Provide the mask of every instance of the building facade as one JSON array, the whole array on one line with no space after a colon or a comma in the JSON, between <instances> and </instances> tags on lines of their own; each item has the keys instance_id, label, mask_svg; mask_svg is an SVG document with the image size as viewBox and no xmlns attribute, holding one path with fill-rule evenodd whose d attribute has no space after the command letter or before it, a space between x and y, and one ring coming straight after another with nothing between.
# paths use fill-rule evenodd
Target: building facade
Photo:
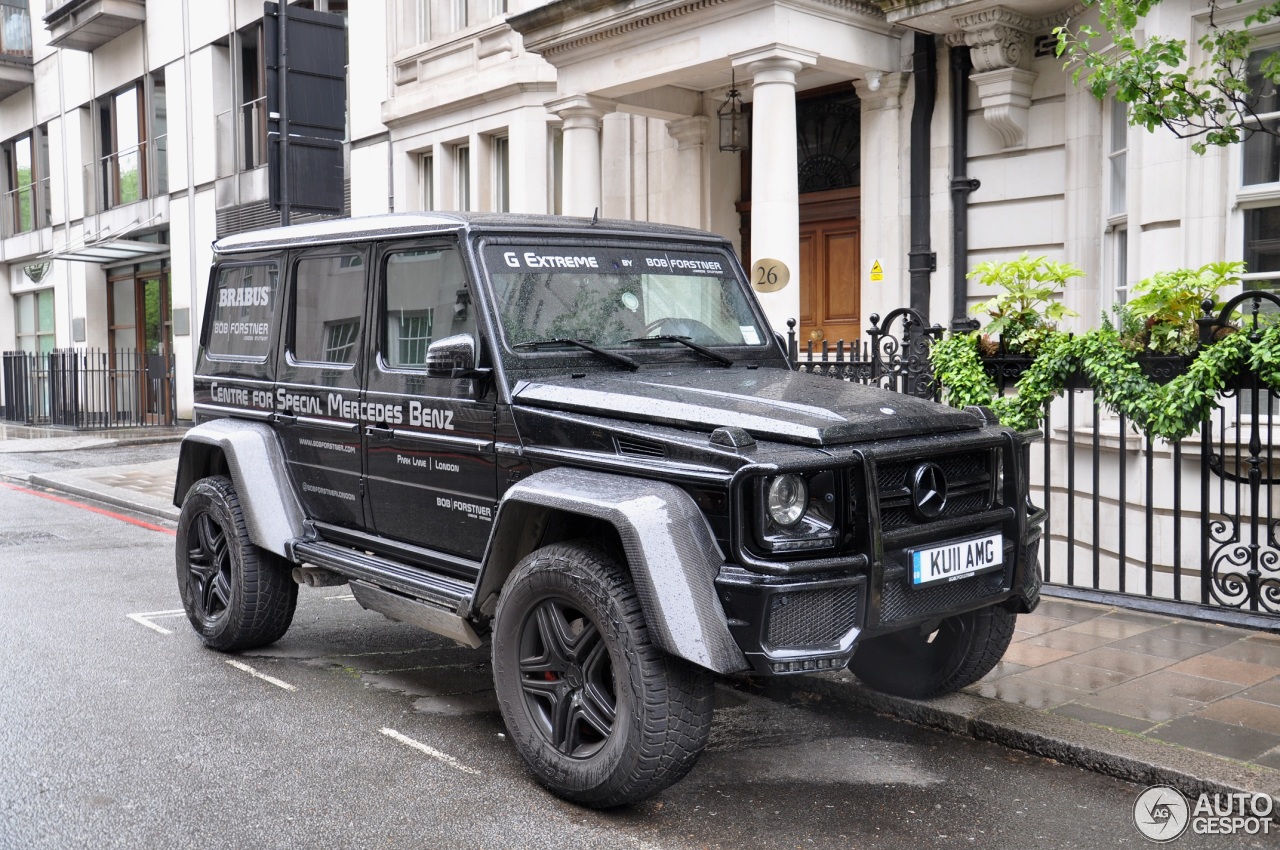
<instances>
[{"instance_id":1,"label":"building facade","mask_svg":"<svg viewBox=\"0 0 1280 850\"><path fill-rule=\"evenodd\" d=\"M962 278L974 263L1027 251L1077 263L1088 275L1064 296L1087 327L1138 280L1156 271L1224 259L1247 260L1251 285L1273 285L1280 276L1280 159L1272 136L1197 157L1183 139L1128 128L1122 106L1075 88L1053 52L1053 27L1097 13L1060 0L363 0L309 0L299 5L346 14L348 34L347 204L352 215L433 208L594 215L699 226L732 238L777 330L796 318L801 342L862 338L873 315L911 304L946 326L984 296ZM133 349L173 374L173 398L146 401L191 416L191 373L212 240L279 221L267 202L266 72L261 0L0 0L0 153L4 162L0 227L0 350ZM1189 0L1166 0L1146 19L1147 30L1194 39L1209 26L1208 6ZM1217 10L1216 24L1239 22L1256 2ZM1260 54L1280 44L1264 31Z\"/></svg>"}]
</instances>

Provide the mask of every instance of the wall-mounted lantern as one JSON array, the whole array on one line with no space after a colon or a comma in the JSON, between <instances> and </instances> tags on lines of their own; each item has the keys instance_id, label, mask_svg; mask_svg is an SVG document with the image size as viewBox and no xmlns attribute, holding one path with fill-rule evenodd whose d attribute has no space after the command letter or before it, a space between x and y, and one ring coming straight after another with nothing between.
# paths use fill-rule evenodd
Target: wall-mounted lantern
<instances>
[{"instance_id":1,"label":"wall-mounted lantern","mask_svg":"<svg viewBox=\"0 0 1280 850\"><path fill-rule=\"evenodd\" d=\"M736 152L747 151L749 144L749 117L744 111L740 94L736 87L736 72L731 77L731 86L726 99L717 110L719 125L719 149L724 152Z\"/></svg>"}]
</instances>

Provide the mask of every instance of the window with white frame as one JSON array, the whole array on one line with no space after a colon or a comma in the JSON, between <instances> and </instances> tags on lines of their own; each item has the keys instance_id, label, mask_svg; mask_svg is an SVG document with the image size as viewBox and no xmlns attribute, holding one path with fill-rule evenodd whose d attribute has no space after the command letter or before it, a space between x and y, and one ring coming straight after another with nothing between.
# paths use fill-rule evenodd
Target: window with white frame
<instances>
[{"instance_id":1,"label":"window with white frame","mask_svg":"<svg viewBox=\"0 0 1280 850\"><path fill-rule=\"evenodd\" d=\"M468 4L468 0L452 0L451 5L452 9L453 29L458 30L466 28L469 24Z\"/></svg>"},{"instance_id":2,"label":"window with white frame","mask_svg":"<svg viewBox=\"0 0 1280 850\"><path fill-rule=\"evenodd\" d=\"M549 130L551 137L548 147L549 197L549 208L553 214L562 214L563 210L563 132L562 128L557 126Z\"/></svg>"},{"instance_id":3,"label":"window with white frame","mask_svg":"<svg viewBox=\"0 0 1280 850\"><path fill-rule=\"evenodd\" d=\"M510 161L509 140L508 136L495 136L492 141L491 149L493 173L493 188L494 198L493 209L498 212L510 212Z\"/></svg>"},{"instance_id":4,"label":"window with white frame","mask_svg":"<svg viewBox=\"0 0 1280 850\"><path fill-rule=\"evenodd\" d=\"M18 350L31 353L47 353L53 349L55 336L53 289L44 289L15 296L15 320Z\"/></svg>"},{"instance_id":5,"label":"window with white frame","mask_svg":"<svg viewBox=\"0 0 1280 850\"><path fill-rule=\"evenodd\" d=\"M1128 262L1127 194L1128 144L1128 111L1125 103L1113 97L1107 100L1106 154L1107 160L1106 177L1107 210L1105 247L1110 300L1114 305L1127 302L1129 289Z\"/></svg>"},{"instance_id":6,"label":"window with white frame","mask_svg":"<svg viewBox=\"0 0 1280 850\"><path fill-rule=\"evenodd\" d=\"M421 209L426 211L435 210L435 187L434 158L431 153L425 153L420 156L419 165Z\"/></svg>"},{"instance_id":7,"label":"window with white frame","mask_svg":"<svg viewBox=\"0 0 1280 850\"><path fill-rule=\"evenodd\" d=\"M1243 258L1246 264L1246 288L1280 289L1280 138L1267 132L1253 132L1243 141L1240 201L1243 209ZM1272 83L1261 74L1263 60L1280 52L1280 45L1252 52L1247 65L1247 80L1254 97L1251 104L1257 117L1254 127L1260 123L1272 129L1280 128L1280 93Z\"/></svg>"},{"instance_id":8,"label":"window with white frame","mask_svg":"<svg viewBox=\"0 0 1280 850\"><path fill-rule=\"evenodd\" d=\"M457 145L454 149L454 184L456 205L459 211L467 211L471 209L470 146L465 145Z\"/></svg>"}]
</instances>

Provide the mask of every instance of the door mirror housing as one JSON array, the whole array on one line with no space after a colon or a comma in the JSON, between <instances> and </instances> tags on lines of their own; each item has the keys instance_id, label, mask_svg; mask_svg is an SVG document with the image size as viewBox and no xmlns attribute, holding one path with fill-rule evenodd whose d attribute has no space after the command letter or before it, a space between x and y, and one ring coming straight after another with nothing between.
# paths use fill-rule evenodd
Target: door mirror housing
<instances>
[{"instance_id":1,"label":"door mirror housing","mask_svg":"<svg viewBox=\"0 0 1280 850\"><path fill-rule=\"evenodd\" d=\"M434 341L428 347L426 355L426 372L429 377L450 378L467 378L478 377L481 373L476 368L476 340L471 334L458 334Z\"/></svg>"}]
</instances>

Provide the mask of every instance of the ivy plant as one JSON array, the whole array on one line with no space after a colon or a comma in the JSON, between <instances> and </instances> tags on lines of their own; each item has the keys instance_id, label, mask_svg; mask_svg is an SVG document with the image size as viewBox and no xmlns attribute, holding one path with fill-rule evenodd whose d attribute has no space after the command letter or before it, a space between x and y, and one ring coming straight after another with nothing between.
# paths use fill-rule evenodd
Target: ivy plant
<instances>
[{"instance_id":1,"label":"ivy plant","mask_svg":"<svg viewBox=\"0 0 1280 850\"><path fill-rule=\"evenodd\" d=\"M1273 318L1253 332L1228 333L1205 347L1187 347L1182 332L1170 333L1171 349L1195 355L1187 370L1163 386L1146 378L1136 357L1137 350L1157 350L1153 338L1139 348L1132 338L1137 327L1147 330L1150 316L1161 316L1160 322L1196 329L1200 302L1214 298L1219 287L1235 280L1242 269L1239 263L1214 263L1195 270L1185 270L1154 276L1141 291L1148 320L1139 320L1134 311L1120 311L1118 324L1104 319L1102 327L1077 336L1050 329L1041 336L1035 359L1017 380L1017 395L998 397L996 385L983 369L978 332L950 334L935 343L929 357L945 400L954 406L989 405L1005 425L1021 430L1038 428L1050 401L1062 395L1072 374L1081 373L1093 388L1098 404L1127 418L1137 430L1154 439L1177 441L1191 435L1212 412L1229 381L1246 370L1254 372L1272 390L1280 393L1280 323Z\"/></svg>"}]
</instances>

